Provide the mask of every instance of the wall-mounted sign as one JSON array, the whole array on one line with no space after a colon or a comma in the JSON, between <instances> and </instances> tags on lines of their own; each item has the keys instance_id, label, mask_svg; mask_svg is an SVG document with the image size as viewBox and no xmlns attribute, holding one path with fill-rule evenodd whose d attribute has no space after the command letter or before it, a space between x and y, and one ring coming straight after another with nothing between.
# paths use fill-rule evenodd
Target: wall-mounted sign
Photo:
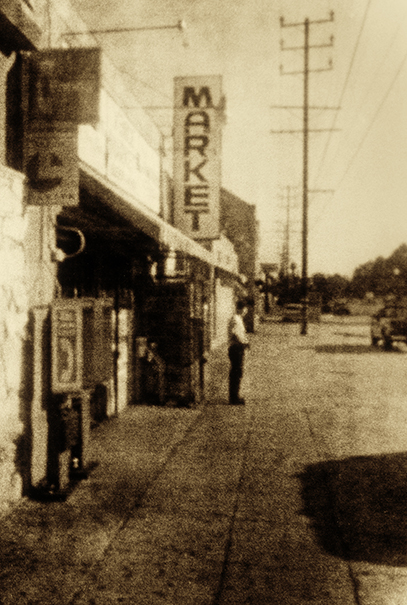
<instances>
[{"instance_id":1,"label":"wall-mounted sign","mask_svg":"<svg viewBox=\"0 0 407 605\"><path fill-rule=\"evenodd\" d=\"M53 205L70 206L79 204L79 181L77 124L96 123L99 117L101 56L99 48L75 48L73 49L53 49L21 53L23 57L22 86L24 117L24 170L29 185L27 199L28 204L37 205Z\"/></svg>"},{"instance_id":2,"label":"wall-mounted sign","mask_svg":"<svg viewBox=\"0 0 407 605\"><path fill-rule=\"evenodd\" d=\"M51 340L52 348L52 389L54 393L66 393L79 391L83 385L83 312L81 304L73 301L55 301L52 310L51 318L52 334Z\"/></svg>"},{"instance_id":3,"label":"wall-mounted sign","mask_svg":"<svg viewBox=\"0 0 407 605\"><path fill-rule=\"evenodd\" d=\"M79 204L79 168L77 154L77 127L70 131L59 131L49 132L35 131L26 133L24 140L24 169L29 187L27 203L33 205L52 205L71 206Z\"/></svg>"},{"instance_id":4,"label":"wall-mounted sign","mask_svg":"<svg viewBox=\"0 0 407 605\"><path fill-rule=\"evenodd\" d=\"M52 49L23 53L23 82L25 117L30 129L44 129L44 121L52 130L57 122L76 124L97 122L99 117L99 103L101 60L100 48L74 48L72 49Z\"/></svg>"},{"instance_id":5,"label":"wall-mounted sign","mask_svg":"<svg viewBox=\"0 0 407 605\"><path fill-rule=\"evenodd\" d=\"M221 173L221 133L223 108L221 76L204 76L200 77L176 77L174 84L174 222L176 227L194 239L218 239L220 230L219 223L219 204Z\"/></svg>"}]
</instances>

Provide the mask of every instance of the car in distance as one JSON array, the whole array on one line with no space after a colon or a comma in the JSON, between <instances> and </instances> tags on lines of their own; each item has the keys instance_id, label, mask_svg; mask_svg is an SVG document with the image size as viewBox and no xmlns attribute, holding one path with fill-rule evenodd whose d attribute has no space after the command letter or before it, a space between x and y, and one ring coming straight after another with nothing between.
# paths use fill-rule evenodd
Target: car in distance
<instances>
[{"instance_id":1,"label":"car in distance","mask_svg":"<svg viewBox=\"0 0 407 605\"><path fill-rule=\"evenodd\" d=\"M332 311L331 309L332 314L339 316L347 316L351 314L349 309L346 305L345 303L337 302L336 302L332 304Z\"/></svg>"},{"instance_id":2,"label":"car in distance","mask_svg":"<svg viewBox=\"0 0 407 605\"><path fill-rule=\"evenodd\" d=\"M297 322L301 321L302 315L302 305L297 303L288 303L282 306L282 311L281 322Z\"/></svg>"},{"instance_id":3,"label":"car in distance","mask_svg":"<svg viewBox=\"0 0 407 605\"><path fill-rule=\"evenodd\" d=\"M346 316L351 315L351 311L345 302L335 301L327 302L322 305L322 313L335 315L340 316Z\"/></svg>"},{"instance_id":4,"label":"car in distance","mask_svg":"<svg viewBox=\"0 0 407 605\"><path fill-rule=\"evenodd\" d=\"M393 342L407 342L407 301L393 301L388 303L371 318L371 341L373 346L377 346L381 340L385 348L391 349Z\"/></svg>"}]
</instances>

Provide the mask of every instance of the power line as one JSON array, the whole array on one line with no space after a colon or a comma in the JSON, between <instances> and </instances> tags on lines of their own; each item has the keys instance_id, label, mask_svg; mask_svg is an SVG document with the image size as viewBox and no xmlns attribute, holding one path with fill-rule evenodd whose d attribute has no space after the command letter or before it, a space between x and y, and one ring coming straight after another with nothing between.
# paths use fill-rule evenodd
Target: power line
<instances>
[{"instance_id":1,"label":"power line","mask_svg":"<svg viewBox=\"0 0 407 605\"><path fill-rule=\"evenodd\" d=\"M361 148L369 133L374 123L389 95L401 72L407 60L407 53L406 53L397 71L395 76L392 81L384 96L365 133L358 147L352 157L337 187L338 188L341 186L353 162Z\"/></svg>"},{"instance_id":2,"label":"power line","mask_svg":"<svg viewBox=\"0 0 407 605\"><path fill-rule=\"evenodd\" d=\"M114 29L96 30L90 29L86 31L72 32L64 32L60 37L65 38L69 46L71 45L70 38L78 36L89 35L93 37L97 42L97 34L110 33L116 33L120 31L127 31L131 32L138 31L159 30L166 29L178 29L181 33L185 34L186 26L184 19L178 21L175 25L149 26L137 28L137 27L118 29ZM112 54L104 46L103 51L106 55L114 68L122 75L130 79L133 85L140 86L140 85L151 90L154 94L158 94L171 101L171 97L167 94L159 90L144 80L130 73L124 68L119 66L117 62L112 58ZM85 25L86 21L81 15L80 17ZM135 96L133 91L131 91L131 95Z\"/></svg>"},{"instance_id":3,"label":"power line","mask_svg":"<svg viewBox=\"0 0 407 605\"><path fill-rule=\"evenodd\" d=\"M351 60L339 100L338 105L340 107L344 96L346 91L350 76L352 70L359 45L366 22L368 13L372 0L368 0L365 11L363 19L359 33L353 52ZM323 152L322 157L317 173L315 180L317 182L322 167L325 160L330 143L331 139L331 135L329 135ZM333 129L336 125L338 115L337 111L334 116L333 125Z\"/></svg>"},{"instance_id":4,"label":"power line","mask_svg":"<svg viewBox=\"0 0 407 605\"><path fill-rule=\"evenodd\" d=\"M355 159L363 145L381 110L388 97L400 74L407 60L407 53L406 53L391 83L381 101L378 108L368 126L361 141L358 146L346 168L338 184L335 189L339 189L341 186ZM327 204L324 205L316 222L320 221L324 212L326 211Z\"/></svg>"},{"instance_id":5,"label":"power line","mask_svg":"<svg viewBox=\"0 0 407 605\"><path fill-rule=\"evenodd\" d=\"M399 24L389 46L380 63L362 100L359 105L358 109L356 111L356 117L353 121L351 125L347 129L348 133L352 132L352 126L355 121L360 119L359 116L359 112L365 104L366 100L369 96L372 86L376 80L377 76L381 70L386 61L391 49L396 41L399 32L401 28L401 24ZM335 154L333 158L332 158L328 167L328 171L335 163L340 151L340 145L339 145ZM341 140L341 144L349 138L349 134Z\"/></svg>"}]
</instances>

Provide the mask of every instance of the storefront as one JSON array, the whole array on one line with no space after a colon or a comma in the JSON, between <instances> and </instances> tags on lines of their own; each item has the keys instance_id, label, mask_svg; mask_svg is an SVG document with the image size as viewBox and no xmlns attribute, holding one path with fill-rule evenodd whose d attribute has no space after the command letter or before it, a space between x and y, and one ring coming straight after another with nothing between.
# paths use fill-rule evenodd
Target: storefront
<instances>
[{"instance_id":1,"label":"storefront","mask_svg":"<svg viewBox=\"0 0 407 605\"><path fill-rule=\"evenodd\" d=\"M58 214L56 228L58 249L63 252L64 259L57 262L57 290L50 309L74 309L80 314L81 348L78 364L81 382L63 389L53 389L54 408L60 412L47 417L49 436L60 435L60 425L69 438L50 438L54 444L48 452L54 462L48 467L46 491L50 485L66 488L73 473L70 467L74 459L78 471L84 472L91 459L89 448L89 434L91 427L108 417L119 413L128 405L196 406L205 401L206 362L209 357L218 314L229 314L233 305L233 282L237 277L237 260L230 242L222 241L212 252L187 237L141 205L137 200L81 161L79 206L64 209ZM226 307L220 309L214 297L219 273L228 275L228 297ZM53 360L58 346L51 346L51 384L54 373ZM57 328L51 323L51 341ZM66 372L66 353L61 365Z\"/></svg>"},{"instance_id":2,"label":"storefront","mask_svg":"<svg viewBox=\"0 0 407 605\"><path fill-rule=\"evenodd\" d=\"M235 259L221 258L162 219L170 215L162 184L169 176L163 172L160 132L136 103L111 65L102 60L100 76L89 68L98 65L98 53L92 47L87 63L84 48L65 59L61 47L28 60L28 71L22 72L19 58L8 80L9 111L7 117L8 139L7 156L17 175L25 171L25 183L19 182L21 207L24 199L24 233L19 234L25 259L23 283L26 293L24 337L20 337L22 377L14 412L23 419L18 443L19 459L9 475L22 477L23 492L45 497L63 497L72 477L86 473L92 458L90 432L92 426L132 404L199 405L204 401L207 358L211 351L218 308L214 302L216 270L225 271L232 281L237 277ZM81 100L85 118L58 90L72 85L72 92L86 91L95 110L94 98L99 99L98 113L88 114L90 104ZM68 21L54 15L53 24L59 41ZM131 119L122 107L132 107ZM93 95L96 84L100 85L99 95ZM67 64L71 80L65 79ZM47 71L54 64L55 74ZM60 107L58 98L65 99Z\"/></svg>"},{"instance_id":3,"label":"storefront","mask_svg":"<svg viewBox=\"0 0 407 605\"><path fill-rule=\"evenodd\" d=\"M117 188L85 165L81 164L81 190L79 207L65 209L59 214L57 231L59 244L67 256L58 266L58 299L76 301L78 305L94 303L110 310L110 329L105 330L110 340L104 351L111 352L110 362L103 364L105 375L92 370L84 372L93 376L92 386L100 393L104 389L106 400L102 415L100 401L92 413L93 421L118 412L128 404L193 405L203 401L204 384L203 363L210 346L213 323L213 284L216 260L214 254L187 237L157 216L150 215L134 198ZM92 358L100 359L101 355L96 352L83 360L92 367ZM81 239L78 233L82 235L85 246L79 254L75 254ZM224 266L228 258L218 258L216 263Z\"/></svg>"}]
</instances>

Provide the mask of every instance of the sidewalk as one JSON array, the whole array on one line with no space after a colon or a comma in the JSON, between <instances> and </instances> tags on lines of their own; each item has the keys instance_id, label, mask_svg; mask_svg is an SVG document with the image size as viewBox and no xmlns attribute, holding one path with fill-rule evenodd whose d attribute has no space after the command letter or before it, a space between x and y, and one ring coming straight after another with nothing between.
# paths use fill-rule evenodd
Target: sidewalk
<instances>
[{"instance_id":1,"label":"sidewalk","mask_svg":"<svg viewBox=\"0 0 407 605\"><path fill-rule=\"evenodd\" d=\"M306 605L407 605L406 505L407 395L407 370L404 353L384 354L371 348L367 326L339 321L331 326L311 326L308 337L299 336L298 325L263 324L251 338L242 392L247 406L227 406L227 381L219 378L208 404L196 409L130 407L118 418L106 422L92 432L93 455L98 464L87 479L79 483L65 502L38 503L26 500L2 521L0 536L0 605Z\"/></svg>"},{"instance_id":2,"label":"sidewalk","mask_svg":"<svg viewBox=\"0 0 407 605\"><path fill-rule=\"evenodd\" d=\"M140 503L149 488L158 478L178 447L198 420L201 410L166 409L155 407L130 407L118 417L102 424L92 432L92 445L93 459L99 463L88 479L80 482L65 502L40 503L28 500L24 501L2 520L0 536L0 601L1 605L22 604L62 605L70 602L92 569L103 557L111 542L128 520L130 514Z\"/></svg>"},{"instance_id":3,"label":"sidewalk","mask_svg":"<svg viewBox=\"0 0 407 605\"><path fill-rule=\"evenodd\" d=\"M79 484L65 502L42 504L26 501L4 520L0 540L0 605L118 605L242 605L246 603L285 605L304 605L304 595L316 605L355 605L345 562L321 550L310 527L299 512L302 506L297 472L317 460L307 425L293 408L287 415L280 402L287 384L285 364L281 366L280 386L276 385L273 369L279 354L291 360L293 352L284 338L279 342L268 337L269 326L252 335L243 390L248 405L235 407L227 406L227 380L218 379L207 406L194 410L147 407L128 408L121 416L95 429L92 434L94 457L99 463L87 479Z\"/></svg>"},{"instance_id":4,"label":"sidewalk","mask_svg":"<svg viewBox=\"0 0 407 605\"><path fill-rule=\"evenodd\" d=\"M227 406L227 382L219 376L207 405L194 410L135 406L92 432L94 458L99 463L87 480L80 482L65 502L42 504L26 501L4 521L0 539L0 605L135 605L242 605L246 603L303 605L304 589L315 605L355 605L345 563L320 550L312 529L298 512L301 508L298 477L291 472L317 460L306 424L294 409L288 414L280 408L279 398L284 397L286 365L280 367L279 387L269 368L294 354L284 337L280 342L270 341L267 332L271 326L252 336L243 390L248 405L235 407ZM327 587L333 586L331 600L325 599Z\"/></svg>"},{"instance_id":5,"label":"sidewalk","mask_svg":"<svg viewBox=\"0 0 407 605\"><path fill-rule=\"evenodd\" d=\"M193 431L200 431L201 416L211 414L210 406L189 409L137 406L127 408L119 417L108 420L91 432L91 461L95 464L88 477L77 484L65 501L43 503L26 499L1 520L0 543L0 605L22 604L61 605L78 603L123 603L123 589L113 587L123 571L131 576L129 559L134 569L139 569L138 579L142 583L136 587L130 582L127 588L128 603L175 603L170 582L160 596L154 592L169 572L169 554L161 551L167 540L174 560L174 579L180 574L177 561L180 555L184 559L191 547L179 540L175 511L167 512L164 527L156 510L149 516L159 522L153 528L145 511L157 505L162 508L166 506L165 492L175 487L176 474L190 474L195 484L191 486L194 509L211 505L199 495L201 475L187 468L196 452L185 455L174 463L174 459ZM213 381L208 391L209 404L222 405L227 402L227 377L228 365L222 349L213 356L211 370ZM98 577L99 568L112 552L112 544L129 539L130 544L109 569L109 580L104 589L92 584L91 579ZM205 482L216 486L216 464L212 464L212 474L207 466L211 453L200 454L205 468L200 471L206 474ZM188 521L189 511L183 510L180 522L190 526L185 535L189 541L194 530L194 516ZM222 567L222 548L219 553L218 568L213 580L216 587ZM163 482L156 504L148 497L156 489ZM153 558L162 561L160 572L151 568ZM185 493L177 496L179 509L185 508ZM174 531L171 541L164 533ZM184 579L191 596L190 581Z\"/></svg>"}]
</instances>

